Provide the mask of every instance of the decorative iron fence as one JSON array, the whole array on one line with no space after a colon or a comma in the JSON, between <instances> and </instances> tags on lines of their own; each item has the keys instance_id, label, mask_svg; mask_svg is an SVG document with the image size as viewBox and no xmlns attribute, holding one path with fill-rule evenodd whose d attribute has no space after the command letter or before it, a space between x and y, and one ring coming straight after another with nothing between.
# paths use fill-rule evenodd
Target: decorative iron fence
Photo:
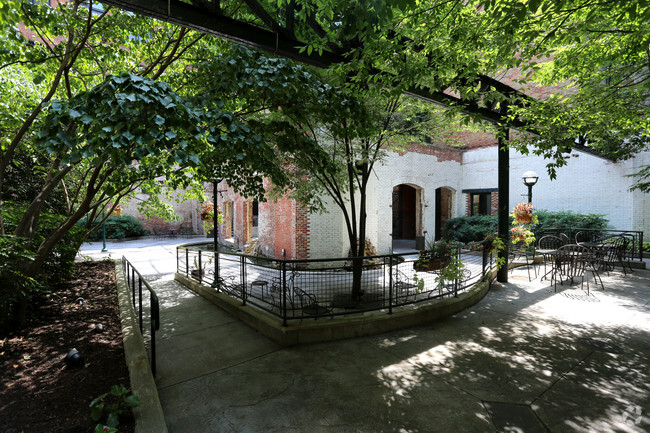
<instances>
[{"instance_id":1,"label":"decorative iron fence","mask_svg":"<svg viewBox=\"0 0 650 433\"><path fill-rule=\"evenodd\" d=\"M156 374L156 346L155 331L160 329L159 301L158 296L149 284L128 260L123 255L122 260L123 268L126 278L128 286L131 292L132 302L138 318L139 327L143 337L145 336L144 327L145 305L143 305L143 284L149 292L148 308L149 312L150 346L151 350L150 357L150 363L154 378Z\"/></svg>"},{"instance_id":2,"label":"decorative iron fence","mask_svg":"<svg viewBox=\"0 0 650 433\"><path fill-rule=\"evenodd\" d=\"M337 258L302 260L273 259L230 252L220 252L216 255L210 250L197 244L177 246L177 272L206 284L218 291L241 301L243 305L252 305L282 319L285 325L288 321L356 314L372 311L385 311L388 315L396 307L454 296L465 291L482 279L493 264L493 256L485 251L482 244L478 243L454 248L455 253L463 264L461 277L446 281L440 270L425 271L415 270L414 265L418 257L417 253L383 255L360 258L362 272L354 272L353 258Z\"/></svg>"}]
</instances>

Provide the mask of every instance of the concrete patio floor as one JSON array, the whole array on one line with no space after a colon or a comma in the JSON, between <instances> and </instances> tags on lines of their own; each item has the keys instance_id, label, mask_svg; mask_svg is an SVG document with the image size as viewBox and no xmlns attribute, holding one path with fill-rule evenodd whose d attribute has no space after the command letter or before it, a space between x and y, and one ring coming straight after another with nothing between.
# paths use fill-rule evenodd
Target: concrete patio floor
<instances>
[{"instance_id":1,"label":"concrete patio floor","mask_svg":"<svg viewBox=\"0 0 650 433\"><path fill-rule=\"evenodd\" d=\"M528 281L526 271L514 270L507 284L494 284L486 297L475 306L445 320L414 328L368 337L285 348L276 345L173 280L175 248L172 241L110 243L109 251L115 259L123 254L145 275L149 275L161 300L161 330L157 339L158 365L157 387L169 432L473 432L506 431L517 432L650 432L650 271L638 270L627 276L618 271L603 277L606 291L592 284L590 296L578 286L559 286L556 294L548 282ZM96 245L83 248L83 254L100 258Z\"/></svg>"}]
</instances>

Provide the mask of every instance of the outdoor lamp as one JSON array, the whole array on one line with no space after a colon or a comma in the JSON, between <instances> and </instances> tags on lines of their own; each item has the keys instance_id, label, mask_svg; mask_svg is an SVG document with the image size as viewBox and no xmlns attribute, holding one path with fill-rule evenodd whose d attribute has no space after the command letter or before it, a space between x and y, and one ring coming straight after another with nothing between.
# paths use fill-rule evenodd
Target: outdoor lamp
<instances>
[{"instance_id":1,"label":"outdoor lamp","mask_svg":"<svg viewBox=\"0 0 650 433\"><path fill-rule=\"evenodd\" d=\"M530 170L525 172L522 176L523 183L528 187L528 202L532 204L532 188L537 182L539 178L537 174L534 171Z\"/></svg>"}]
</instances>

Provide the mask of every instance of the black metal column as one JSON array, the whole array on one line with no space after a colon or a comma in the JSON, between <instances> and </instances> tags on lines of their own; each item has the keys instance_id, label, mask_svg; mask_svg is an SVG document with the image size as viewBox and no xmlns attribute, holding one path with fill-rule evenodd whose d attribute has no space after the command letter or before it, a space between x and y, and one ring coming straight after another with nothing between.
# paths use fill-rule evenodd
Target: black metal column
<instances>
[{"instance_id":1,"label":"black metal column","mask_svg":"<svg viewBox=\"0 0 650 433\"><path fill-rule=\"evenodd\" d=\"M498 142L498 234L505 246L504 250L499 252L499 258L504 258L506 263L497 271L497 281L505 283L508 282L508 261L509 239L509 150L508 146L509 138L509 127L506 125L499 125Z\"/></svg>"},{"instance_id":2,"label":"black metal column","mask_svg":"<svg viewBox=\"0 0 650 433\"><path fill-rule=\"evenodd\" d=\"M214 179L213 184L213 203L214 207L213 212L213 220L214 228L213 232L214 238L213 246L214 250L214 259L215 265L213 287L218 287L220 281L219 268L219 256L218 245L219 233L218 210L218 185L222 179Z\"/></svg>"}]
</instances>

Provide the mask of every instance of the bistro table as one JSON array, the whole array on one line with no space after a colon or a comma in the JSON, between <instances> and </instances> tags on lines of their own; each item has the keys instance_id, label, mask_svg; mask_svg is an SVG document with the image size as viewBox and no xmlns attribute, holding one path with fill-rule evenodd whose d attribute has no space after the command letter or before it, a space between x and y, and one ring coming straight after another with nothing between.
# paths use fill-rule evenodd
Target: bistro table
<instances>
[{"instance_id":1,"label":"bistro table","mask_svg":"<svg viewBox=\"0 0 650 433\"><path fill-rule=\"evenodd\" d=\"M251 291L255 289L256 287L260 288L261 294L263 300L265 297L264 292L268 285L268 281L264 280L256 280L251 283Z\"/></svg>"}]
</instances>

